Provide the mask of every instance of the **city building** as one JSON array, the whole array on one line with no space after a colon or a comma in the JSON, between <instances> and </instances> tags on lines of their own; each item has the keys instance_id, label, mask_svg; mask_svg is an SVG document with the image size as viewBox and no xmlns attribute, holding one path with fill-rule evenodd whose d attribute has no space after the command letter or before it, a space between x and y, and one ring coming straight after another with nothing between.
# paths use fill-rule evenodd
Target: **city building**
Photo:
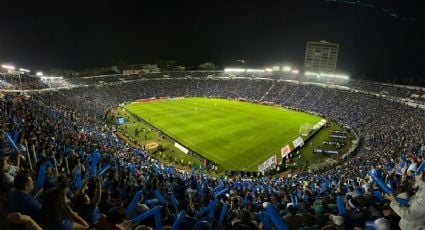
<instances>
[{"instance_id":1,"label":"city building","mask_svg":"<svg viewBox=\"0 0 425 230\"><path fill-rule=\"evenodd\" d=\"M306 47L304 65L304 71L318 72L335 73L337 61L339 49L339 44L327 42L328 41L322 41L318 42L314 41L308 41Z\"/></svg>"}]
</instances>

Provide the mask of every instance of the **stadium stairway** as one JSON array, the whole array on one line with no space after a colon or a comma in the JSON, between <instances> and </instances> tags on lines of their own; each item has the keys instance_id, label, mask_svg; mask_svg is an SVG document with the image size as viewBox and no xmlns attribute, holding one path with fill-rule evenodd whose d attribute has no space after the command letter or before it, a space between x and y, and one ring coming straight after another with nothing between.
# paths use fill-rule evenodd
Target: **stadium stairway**
<instances>
[{"instance_id":1,"label":"stadium stairway","mask_svg":"<svg viewBox=\"0 0 425 230\"><path fill-rule=\"evenodd\" d=\"M273 83L270 87L263 95L260 100L261 101L265 100L264 99L268 94L275 86L275 82L273 82Z\"/></svg>"}]
</instances>

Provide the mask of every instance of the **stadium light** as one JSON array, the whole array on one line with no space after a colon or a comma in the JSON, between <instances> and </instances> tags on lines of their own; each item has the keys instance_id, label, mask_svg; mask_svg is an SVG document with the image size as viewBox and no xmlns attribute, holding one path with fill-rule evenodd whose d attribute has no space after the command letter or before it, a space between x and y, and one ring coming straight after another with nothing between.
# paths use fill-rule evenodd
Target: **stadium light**
<instances>
[{"instance_id":1,"label":"stadium light","mask_svg":"<svg viewBox=\"0 0 425 230\"><path fill-rule=\"evenodd\" d=\"M8 65L4 64L3 63L2 68L9 70L15 70L15 67L11 65Z\"/></svg>"},{"instance_id":2,"label":"stadium light","mask_svg":"<svg viewBox=\"0 0 425 230\"><path fill-rule=\"evenodd\" d=\"M268 72L273 72L273 69L271 68L265 68L265 71Z\"/></svg>"},{"instance_id":3,"label":"stadium light","mask_svg":"<svg viewBox=\"0 0 425 230\"><path fill-rule=\"evenodd\" d=\"M299 70L295 69L294 69L290 72L294 74L299 74Z\"/></svg>"},{"instance_id":4,"label":"stadium light","mask_svg":"<svg viewBox=\"0 0 425 230\"><path fill-rule=\"evenodd\" d=\"M241 72L245 72L245 69L239 68L226 68L225 67L224 72L235 72L240 73Z\"/></svg>"},{"instance_id":5,"label":"stadium light","mask_svg":"<svg viewBox=\"0 0 425 230\"><path fill-rule=\"evenodd\" d=\"M273 71L277 71L281 68L278 66L274 66L272 67Z\"/></svg>"},{"instance_id":6,"label":"stadium light","mask_svg":"<svg viewBox=\"0 0 425 230\"><path fill-rule=\"evenodd\" d=\"M19 68L19 71L29 73L30 71L30 70L23 68Z\"/></svg>"},{"instance_id":7,"label":"stadium light","mask_svg":"<svg viewBox=\"0 0 425 230\"><path fill-rule=\"evenodd\" d=\"M305 75L308 76L317 76L320 74L313 72L305 72Z\"/></svg>"},{"instance_id":8,"label":"stadium light","mask_svg":"<svg viewBox=\"0 0 425 230\"><path fill-rule=\"evenodd\" d=\"M40 72L36 72L36 76L43 76L43 73L39 71Z\"/></svg>"},{"instance_id":9,"label":"stadium light","mask_svg":"<svg viewBox=\"0 0 425 230\"><path fill-rule=\"evenodd\" d=\"M293 69L289 66L283 66L283 68L282 68L284 72L289 72Z\"/></svg>"},{"instance_id":10,"label":"stadium light","mask_svg":"<svg viewBox=\"0 0 425 230\"><path fill-rule=\"evenodd\" d=\"M241 59L235 61L241 62L244 66L245 72L247 72L247 64L245 60Z\"/></svg>"},{"instance_id":11,"label":"stadium light","mask_svg":"<svg viewBox=\"0 0 425 230\"><path fill-rule=\"evenodd\" d=\"M348 75L338 74L321 73L320 73L320 75L318 76L323 77L327 77L340 79L347 80L349 79L349 76Z\"/></svg>"},{"instance_id":12,"label":"stadium light","mask_svg":"<svg viewBox=\"0 0 425 230\"><path fill-rule=\"evenodd\" d=\"M43 80L60 80L64 78L62 77L58 76L60 77L52 76L41 76L40 79Z\"/></svg>"},{"instance_id":13,"label":"stadium light","mask_svg":"<svg viewBox=\"0 0 425 230\"><path fill-rule=\"evenodd\" d=\"M266 71L263 69L247 69L247 72L252 73L263 73Z\"/></svg>"}]
</instances>

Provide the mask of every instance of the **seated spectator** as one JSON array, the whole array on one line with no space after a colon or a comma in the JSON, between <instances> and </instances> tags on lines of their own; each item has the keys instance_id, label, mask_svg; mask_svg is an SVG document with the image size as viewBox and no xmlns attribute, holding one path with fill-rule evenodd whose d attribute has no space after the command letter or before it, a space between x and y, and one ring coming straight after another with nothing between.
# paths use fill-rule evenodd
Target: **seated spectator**
<instances>
[{"instance_id":1,"label":"seated spectator","mask_svg":"<svg viewBox=\"0 0 425 230\"><path fill-rule=\"evenodd\" d=\"M102 213L106 213L112 208L116 205L111 201L110 192L109 190L103 190L102 193L101 200L99 204L99 208Z\"/></svg>"},{"instance_id":2,"label":"seated spectator","mask_svg":"<svg viewBox=\"0 0 425 230\"><path fill-rule=\"evenodd\" d=\"M334 226L334 229L339 229L343 230L344 228L344 220L342 216L330 215L329 214L329 219L330 219L332 223L331 222L331 226Z\"/></svg>"},{"instance_id":3,"label":"seated spectator","mask_svg":"<svg viewBox=\"0 0 425 230\"><path fill-rule=\"evenodd\" d=\"M247 229L254 230L259 228L253 223L252 219L251 221L250 213L247 211L245 210L241 212L240 217L240 221L234 224L233 227L233 228L238 229Z\"/></svg>"},{"instance_id":4,"label":"seated spectator","mask_svg":"<svg viewBox=\"0 0 425 230\"><path fill-rule=\"evenodd\" d=\"M383 209L383 218L389 221L392 230L400 230L400 227L398 225L400 221L400 217L392 210L390 206L384 206Z\"/></svg>"},{"instance_id":5,"label":"seated spectator","mask_svg":"<svg viewBox=\"0 0 425 230\"><path fill-rule=\"evenodd\" d=\"M44 229L40 227L30 216L26 215L22 215L22 214L18 212L13 212L15 213L11 213L7 216L7 220L12 223L18 225L22 225L24 226L26 230L40 230Z\"/></svg>"},{"instance_id":6,"label":"seated spectator","mask_svg":"<svg viewBox=\"0 0 425 230\"><path fill-rule=\"evenodd\" d=\"M303 225L297 229L300 230L319 230L320 228L320 226L316 225L315 222L315 217L311 214L304 214L303 217Z\"/></svg>"},{"instance_id":7,"label":"seated spectator","mask_svg":"<svg viewBox=\"0 0 425 230\"><path fill-rule=\"evenodd\" d=\"M83 219L75 212L73 212L71 208L66 201L66 196L64 190L61 188L54 188L47 191L44 195L43 205L42 212L42 219L46 225L46 229L50 229L54 230L56 229L71 230L87 229L89 226L87 222Z\"/></svg>"},{"instance_id":8,"label":"seated spectator","mask_svg":"<svg viewBox=\"0 0 425 230\"><path fill-rule=\"evenodd\" d=\"M34 197L31 193L34 188L33 181L28 171L21 171L15 176L14 181L14 188L10 193L8 197L9 212L19 212L25 215L27 215L34 219L38 218L42 208L42 206L39 201L35 198L37 195L36 193ZM42 192L40 190L38 193Z\"/></svg>"},{"instance_id":9,"label":"seated spectator","mask_svg":"<svg viewBox=\"0 0 425 230\"><path fill-rule=\"evenodd\" d=\"M123 230L125 229L123 225L125 225L124 221L126 220L125 212L124 208L118 207L114 207L107 211L106 218L102 218L100 219L98 224L98 228L104 230Z\"/></svg>"},{"instance_id":10,"label":"seated spectator","mask_svg":"<svg viewBox=\"0 0 425 230\"><path fill-rule=\"evenodd\" d=\"M0 176L0 191L1 191L7 194L13 187L14 178L20 169L18 167L11 164L9 163L10 159L9 154L3 152L5 151L1 150L0 151L0 164L1 172L2 172Z\"/></svg>"},{"instance_id":11,"label":"seated spectator","mask_svg":"<svg viewBox=\"0 0 425 230\"><path fill-rule=\"evenodd\" d=\"M353 229L356 227L362 227L365 225L367 216L366 217L366 212L362 209L357 201L353 198L352 198L347 201L346 207L346 211L344 215L344 224L346 229Z\"/></svg>"},{"instance_id":12,"label":"seated spectator","mask_svg":"<svg viewBox=\"0 0 425 230\"><path fill-rule=\"evenodd\" d=\"M303 222L303 217L299 215L297 215L297 210L295 207L291 206L290 205L287 209L288 213L284 218L284 220L290 230L294 229L295 230L302 226Z\"/></svg>"}]
</instances>

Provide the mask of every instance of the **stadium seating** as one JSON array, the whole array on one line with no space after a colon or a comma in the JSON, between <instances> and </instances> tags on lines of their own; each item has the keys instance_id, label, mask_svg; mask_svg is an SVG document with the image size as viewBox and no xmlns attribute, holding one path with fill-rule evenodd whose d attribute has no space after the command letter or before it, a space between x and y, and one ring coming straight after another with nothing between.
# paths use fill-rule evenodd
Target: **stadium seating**
<instances>
[{"instance_id":1,"label":"stadium seating","mask_svg":"<svg viewBox=\"0 0 425 230\"><path fill-rule=\"evenodd\" d=\"M0 160L2 171L0 185L1 215L8 214L9 225L1 225L6 229L18 227L33 229L69 229L73 227L105 229L157 228L192 229L271 229L272 224L277 229L345 229L364 228L368 222L375 221L375 226L389 225L396 230L399 223L402 230L425 225L425 175L424 171L425 115L424 110L368 93L385 91L399 97L407 97L416 90L394 90L392 86L379 86L362 83L356 86L368 92L362 92L271 80L229 78L176 78L157 80L133 77L131 82L124 82L113 76L102 78L107 84L99 85L99 81L91 79L81 82L74 79L73 84L89 85L59 91L35 93L29 98L8 95L0 101L0 109L4 130L0 145ZM118 104L139 99L161 96L175 97L184 96L207 96L225 98L241 98L254 102L268 101L280 105L320 114L327 118L357 130L361 138L361 144L356 155L343 160L337 167L314 170L283 178L267 176L256 178L215 178L201 175L198 169L193 174L176 170L170 165L165 165L154 159L147 153L127 145L110 130L103 125L105 113ZM411 199L407 208L392 196L383 194L389 191L401 198Z\"/></svg>"}]
</instances>

